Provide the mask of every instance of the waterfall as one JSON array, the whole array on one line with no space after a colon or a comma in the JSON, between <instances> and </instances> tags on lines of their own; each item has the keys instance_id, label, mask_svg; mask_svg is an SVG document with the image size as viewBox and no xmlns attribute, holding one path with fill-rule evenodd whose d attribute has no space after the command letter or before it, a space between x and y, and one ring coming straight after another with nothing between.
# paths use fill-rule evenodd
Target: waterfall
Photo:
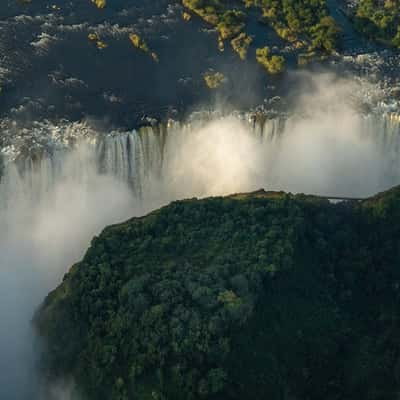
<instances>
[{"instance_id":1,"label":"waterfall","mask_svg":"<svg viewBox=\"0 0 400 400\"><path fill-rule=\"evenodd\" d=\"M228 117L205 114L196 114L185 123L173 121L144 127L134 131L100 133L83 126L83 134L79 135L78 129L52 127L48 130L64 130L65 134L62 138L63 145L46 146L39 149L36 145L30 152L23 146L24 152L7 158L3 153L3 170L0 186L0 207L4 209L15 202L15 198L37 202L51 190L58 181L68 178L83 183L95 174L107 176L127 184L135 197L139 199L155 189L156 183L162 186L165 179L171 178L173 165L180 161L175 158L182 147L189 151L201 151L202 142L191 142L190 138L207 129L208 124L224 123L228 118L231 122L224 140L231 140L232 151L236 151L234 144L238 129L244 129L253 139L257 147L256 151L266 158L265 168L269 163L269 172L262 171L266 184L276 183L278 187L269 189L282 189L280 178L268 179L280 175L271 164L273 159L278 159L283 146L294 146L291 139L304 134L304 129L310 129L310 142L312 144L315 127L304 117L282 117L268 118L263 115L236 115ZM358 115L351 123L358 125L348 128L355 130L353 139L368 145L368 152L373 147L379 160L377 166L385 177L385 181L388 186L400 183L400 119L392 114L376 115ZM299 167L306 161L299 156ZM293 189L289 186L284 189L297 191L298 184ZM194 145L194 150L187 147L190 143ZM335 188L330 188L331 194L335 194ZM69 136L72 131L74 135L74 141ZM187 195L200 194L188 191ZM354 156L349 148L349 158ZM338 125L331 129L342 128ZM202 140L208 135L203 133ZM256 154L248 154L250 158ZM315 169L320 166L316 162ZM290 151L297 152L293 147Z\"/></svg>"}]
</instances>

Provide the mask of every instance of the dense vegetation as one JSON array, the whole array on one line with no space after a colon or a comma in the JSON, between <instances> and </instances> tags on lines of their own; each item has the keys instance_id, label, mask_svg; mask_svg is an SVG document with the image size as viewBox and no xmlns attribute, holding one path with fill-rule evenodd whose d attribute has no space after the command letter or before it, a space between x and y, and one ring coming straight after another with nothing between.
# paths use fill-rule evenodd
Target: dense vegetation
<instances>
[{"instance_id":1,"label":"dense vegetation","mask_svg":"<svg viewBox=\"0 0 400 400\"><path fill-rule=\"evenodd\" d=\"M270 55L270 49L267 47L256 50L256 58L259 63L271 74L277 74L283 72L285 68L285 60L282 56L274 55Z\"/></svg>"},{"instance_id":2,"label":"dense vegetation","mask_svg":"<svg viewBox=\"0 0 400 400\"><path fill-rule=\"evenodd\" d=\"M369 37L400 48L400 0L388 0L384 1L380 0L360 0L356 9L355 22L357 28Z\"/></svg>"},{"instance_id":3,"label":"dense vegetation","mask_svg":"<svg viewBox=\"0 0 400 400\"><path fill-rule=\"evenodd\" d=\"M301 55L310 58L318 54L331 54L337 49L340 30L334 19L329 16L325 0L243 0L242 2L246 8L254 7L260 10L260 17L263 22L270 25L280 37L293 45L294 49L306 51ZM201 17L207 22L215 26L219 33L219 48L224 49L220 42L226 39L231 39L232 48L239 54L241 59L246 59L247 51L252 42L252 38L246 34L246 12L236 9L232 9L232 2L221 0L183 0L183 5L188 9ZM269 72L270 68L265 68Z\"/></svg>"},{"instance_id":4,"label":"dense vegetation","mask_svg":"<svg viewBox=\"0 0 400 400\"><path fill-rule=\"evenodd\" d=\"M107 228L92 243L83 260L72 267L60 286L48 296L35 319L37 329L48 345L42 361L47 377L73 376L89 400L146 399L307 399L311 400L330 399L397 399L400 387L400 187L366 201L335 204L313 197L263 193L176 202L145 217Z\"/></svg>"},{"instance_id":5,"label":"dense vegetation","mask_svg":"<svg viewBox=\"0 0 400 400\"><path fill-rule=\"evenodd\" d=\"M209 89L216 89L226 82L226 78L222 73L218 72L208 71L203 75L205 83Z\"/></svg>"},{"instance_id":6,"label":"dense vegetation","mask_svg":"<svg viewBox=\"0 0 400 400\"><path fill-rule=\"evenodd\" d=\"M242 32L238 36L231 40L231 44L234 51L238 53L239 57L243 60L247 59L247 54L249 46L250 46L253 41L253 37L249 36Z\"/></svg>"},{"instance_id":7,"label":"dense vegetation","mask_svg":"<svg viewBox=\"0 0 400 400\"><path fill-rule=\"evenodd\" d=\"M331 53L336 49L338 42L338 37L340 30L334 19L329 16L325 0L244 0L247 7L251 6L255 6L261 9L264 20L273 27L280 37L293 43L299 48L307 46L309 51L313 51L317 50L322 52Z\"/></svg>"}]
</instances>

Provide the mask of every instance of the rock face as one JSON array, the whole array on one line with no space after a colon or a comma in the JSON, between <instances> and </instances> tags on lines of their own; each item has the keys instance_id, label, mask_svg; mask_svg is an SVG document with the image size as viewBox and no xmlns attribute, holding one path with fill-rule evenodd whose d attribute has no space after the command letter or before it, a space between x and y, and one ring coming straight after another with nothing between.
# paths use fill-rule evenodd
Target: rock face
<instances>
[{"instance_id":1,"label":"rock face","mask_svg":"<svg viewBox=\"0 0 400 400\"><path fill-rule=\"evenodd\" d=\"M106 228L92 243L83 260L72 267L60 286L48 296L35 318L35 327L47 345L42 360L46 378L74 377L80 391L89 399L288 399L350 399L354 398L395 399L400 387L398 356L400 352L399 334L400 274L398 263L400 252L400 187L364 201L333 204L313 196L258 192L227 197L175 202L144 217Z\"/></svg>"}]
</instances>

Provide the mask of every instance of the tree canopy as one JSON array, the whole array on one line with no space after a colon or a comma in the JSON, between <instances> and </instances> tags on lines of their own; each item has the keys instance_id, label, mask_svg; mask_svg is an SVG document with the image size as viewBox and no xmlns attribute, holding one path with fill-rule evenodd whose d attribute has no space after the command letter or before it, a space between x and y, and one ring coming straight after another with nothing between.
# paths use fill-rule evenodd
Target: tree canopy
<instances>
[{"instance_id":1,"label":"tree canopy","mask_svg":"<svg viewBox=\"0 0 400 400\"><path fill-rule=\"evenodd\" d=\"M400 0L388 0L384 1L376 0L360 0L357 5L355 17L355 24L358 29L372 39L378 40L382 42L387 43L400 48Z\"/></svg>"},{"instance_id":2,"label":"tree canopy","mask_svg":"<svg viewBox=\"0 0 400 400\"><path fill-rule=\"evenodd\" d=\"M334 204L316 197L263 192L200 200L195 199L175 202L144 217L106 228L99 237L94 238L83 260L71 268L58 288L49 294L35 318L35 327L47 346L41 361L46 378L72 376L88 399L104 400L139 399L291 399L397 399L400 388L399 358L400 352L400 268L400 187L365 201Z\"/></svg>"}]
</instances>

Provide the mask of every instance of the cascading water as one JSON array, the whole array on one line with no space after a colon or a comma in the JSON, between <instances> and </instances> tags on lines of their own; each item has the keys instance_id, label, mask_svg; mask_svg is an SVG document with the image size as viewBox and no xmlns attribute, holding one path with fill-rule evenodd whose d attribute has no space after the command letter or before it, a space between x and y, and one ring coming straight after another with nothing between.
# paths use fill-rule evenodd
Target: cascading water
<instances>
[{"instance_id":1,"label":"cascading water","mask_svg":"<svg viewBox=\"0 0 400 400\"><path fill-rule=\"evenodd\" d=\"M166 124L143 127L139 131L99 133L92 129L88 129L86 124L81 124L83 134L79 137L79 127L72 130L66 127L42 126L41 136L51 136L54 130L63 131L65 136L53 147L45 146L28 149L24 146L20 149L5 147L3 153L3 170L0 183L0 209L6 209L14 204L16 198L39 203L42 197L46 197L59 182L66 178L80 182L89 181L93 174L110 177L127 185L131 190L133 196L139 199L143 196L148 197L150 192L156 189L156 180L163 191L162 182L169 176L163 176L165 171L174 162L173 158L180 146L186 143L200 131L207 130L207 124L232 123L234 118L239 125L244 122L238 116L229 118L225 117L214 119L209 115L201 115L198 119L194 119L186 124L170 121ZM247 127L254 140L264 143L272 143L275 137L283 128L285 122L281 119L259 119L253 118L248 121ZM72 132L74 139L68 137Z\"/></svg>"},{"instance_id":2,"label":"cascading water","mask_svg":"<svg viewBox=\"0 0 400 400\"><path fill-rule=\"evenodd\" d=\"M157 190L163 199L172 185L179 186L176 173L195 182L198 175L209 169L224 187L224 177L229 176L228 163L232 160L248 170L262 179L247 183L248 190L257 189L260 184L267 189L310 192L323 195L366 196L400 182L400 119L396 114L384 114L352 115L339 120L335 116L311 119L301 116L268 118L260 114L248 115L238 114L216 117L211 114L197 114L186 123L171 122L144 127L137 131L100 133L82 124L84 134L79 137L79 127L74 129L74 140L64 136L64 145L40 149L17 151L10 156L9 146L3 153L3 170L0 185L0 209L6 209L17 200L40 202L42 197L48 195L59 182L66 179L82 183L89 182L94 174L110 178L127 185L138 202L144 197L148 202ZM362 169L374 170L369 173L385 180L376 185L371 182L362 182L362 176L357 176L357 171L346 171L355 179L360 179L359 191L351 187L344 191L328 185L317 185L307 173L294 187L290 187L290 165L284 165L290 154L296 155L295 171L312 168L327 180L342 168L338 165L335 171L333 164L321 172L321 167L332 158L332 153L347 165L357 162L373 163L361 165ZM187 187L179 190L183 196L227 194L222 188L215 193L196 187ZM197 171L192 170L193 162L198 162ZM231 190L241 190L246 188L232 186ZM64 129L66 136L72 133L69 129ZM47 126L49 131L59 127ZM180 193L171 193L171 199ZM319 153L316 158L314 146ZM338 176L345 181L346 176ZM216 159L215 153L222 157ZM222 170L217 164L223 164ZM247 155L242 150L249 150Z\"/></svg>"},{"instance_id":3,"label":"cascading water","mask_svg":"<svg viewBox=\"0 0 400 400\"><path fill-rule=\"evenodd\" d=\"M246 115L238 113L227 116L206 113L194 114L185 124L171 121L127 132L98 132L88 124L63 122L56 126L46 123L37 124L31 131L13 132L3 142L0 190L0 294L0 314L3 320L0 329L1 360L0 399L35 399L34 358L36 350L29 322L32 314L46 293L56 285L69 265L81 258L91 238L105 226L148 211L173 200L187 197L215 195L260 189L280 190L342 196L366 196L400 183L400 121L395 114L360 114L355 111L327 112L269 118L261 114ZM56 387L55 399L65 398L65 387Z\"/></svg>"}]
</instances>

